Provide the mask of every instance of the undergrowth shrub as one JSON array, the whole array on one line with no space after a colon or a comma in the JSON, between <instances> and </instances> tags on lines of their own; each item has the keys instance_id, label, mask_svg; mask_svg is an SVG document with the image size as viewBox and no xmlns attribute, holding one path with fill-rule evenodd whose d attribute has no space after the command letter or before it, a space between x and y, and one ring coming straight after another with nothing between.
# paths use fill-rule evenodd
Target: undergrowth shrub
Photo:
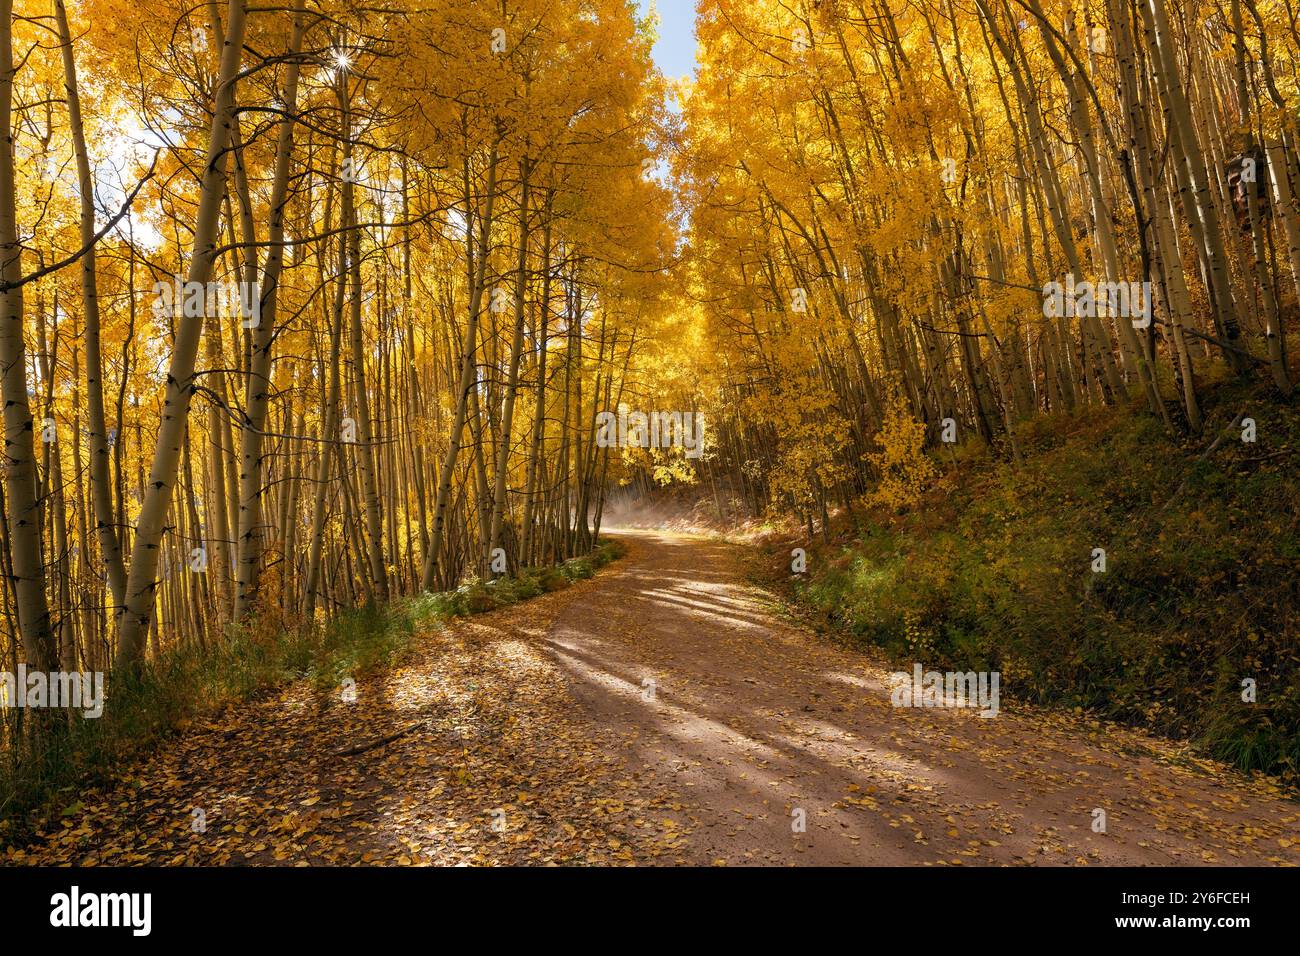
<instances>
[{"instance_id":1,"label":"undergrowth shrub","mask_svg":"<svg viewBox=\"0 0 1300 956\"><path fill-rule=\"evenodd\" d=\"M1191 739L1209 754L1246 770L1261 770L1300 782L1300 543L1296 512L1300 489L1293 449L1300 448L1300 415L1294 409L1224 385L1205 435L1178 446L1153 417L1122 408L1027 423L1019 438L1024 461L1017 463L973 459L969 450L957 478L950 473L907 514L874 507L852 532L820 550L808 579L794 583L800 597L846 635L881 647L899 665L1002 671L1002 693L1032 702L1082 709L1172 737ZM1264 425L1255 446L1230 437L1208 461L1197 461L1202 450L1242 406ZM1106 551L1106 572L1091 571L1093 548ZM1242 701L1244 679L1256 681L1256 703Z\"/></svg>"}]
</instances>

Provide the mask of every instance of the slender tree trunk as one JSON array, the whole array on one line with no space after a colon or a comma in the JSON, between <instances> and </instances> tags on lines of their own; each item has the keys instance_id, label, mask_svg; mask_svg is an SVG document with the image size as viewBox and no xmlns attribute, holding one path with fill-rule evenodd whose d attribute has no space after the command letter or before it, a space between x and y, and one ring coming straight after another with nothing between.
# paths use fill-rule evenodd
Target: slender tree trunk
<instances>
[{"instance_id":1,"label":"slender tree trunk","mask_svg":"<svg viewBox=\"0 0 1300 956\"><path fill-rule=\"evenodd\" d=\"M477 273L472 284L463 348L455 414L452 421L448 448L440 473L428 549L422 576L422 588L431 590L437 575L438 555L443 541L453 473L460 449L471 393L477 382L476 352L478 329L478 316L481 306L485 273L496 188L497 148L494 143L488 163L484 211L479 223ZM469 196L467 192L467 223L470 219Z\"/></svg>"},{"instance_id":2,"label":"slender tree trunk","mask_svg":"<svg viewBox=\"0 0 1300 956\"><path fill-rule=\"evenodd\" d=\"M500 447L496 469L490 532L488 542L490 551L501 545L502 522L506 509L509 455L524 333L527 280L527 261L529 230L529 161L525 156L521 162L520 228L515 296L515 322L502 415Z\"/></svg>"},{"instance_id":3,"label":"slender tree trunk","mask_svg":"<svg viewBox=\"0 0 1300 956\"><path fill-rule=\"evenodd\" d=\"M258 569L262 556L262 497L265 486L262 451L271 387L271 350L276 322L279 285L284 259L284 212L288 197L289 172L294 142L301 51L305 26L303 0L295 0L284 92L284 117L280 125L271 195L267 261L261 287L252 293L260 296L258 323L253 329L251 363L248 374L245 406L248 419L241 433L236 583L233 619L240 621L254 603L258 590Z\"/></svg>"},{"instance_id":4,"label":"slender tree trunk","mask_svg":"<svg viewBox=\"0 0 1300 956\"><path fill-rule=\"evenodd\" d=\"M146 635L155 612L158 557L176 478L195 381L195 363L204 321L199 317L188 320L182 316L178 319L175 344L168 369L164 406L148 482L137 525L126 592L126 604L120 616L120 639L116 667L132 671L143 661ZM187 283L205 285L211 278L215 259L220 211L224 194L228 144L235 113L236 85L241 61L246 21L244 0L230 0L213 118L204 166Z\"/></svg>"}]
</instances>

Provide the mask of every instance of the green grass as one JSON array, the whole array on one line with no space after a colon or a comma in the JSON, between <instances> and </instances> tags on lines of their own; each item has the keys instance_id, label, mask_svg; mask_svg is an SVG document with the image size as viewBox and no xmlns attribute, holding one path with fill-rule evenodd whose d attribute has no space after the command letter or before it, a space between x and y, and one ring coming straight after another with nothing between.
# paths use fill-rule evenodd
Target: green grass
<instances>
[{"instance_id":1,"label":"green grass","mask_svg":"<svg viewBox=\"0 0 1300 956\"><path fill-rule=\"evenodd\" d=\"M1300 413L1244 386L1225 385L1213 391L1206 434L1179 444L1151 416L1129 409L1097 411L1076 419L1049 418L1021 426L1022 464L999 462L968 448L955 478L949 475L906 515L872 512L828 546L814 547L808 577L793 584L799 597L838 632L880 647L896 662L1002 672L1002 693L1039 704L1078 708L1167 736L1192 740L1207 753L1245 770L1261 770L1300 782L1300 468ZM1195 459L1241 409L1257 421L1258 442L1246 445L1235 432L1206 463ZM1106 573L1091 571L1093 548L1106 549ZM1243 703L1241 681L1256 680L1257 702ZM1185 477L1183 492L1165 507Z\"/></svg>"},{"instance_id":2,"label":"green grass","mask_svg":"<svg viewBox=\"0 0 1300 956\"><path fill-rule=\"evenodd\" d=\"M41 735L21 734L16 745L0 749L0 837L9 837L30 824L30 817L56 815L75 804L77 791L105 779L114 767L193 719L297 681L308 681L318 692L337 688L345 677L358 678L397 663L409 652L416 632L451 619L506 607L588 577L624 552L621 544L605 541L590 554L553 567L524 570L519 576L466 584L452 592L424 594L344 611L320 627L258 634L256 626L236 631L213 647L181 646L148 663L137 676L111 678L108 688L109 699L100 718L66 720L58 713L53 726Z\"/></svg>"}]
</instances>

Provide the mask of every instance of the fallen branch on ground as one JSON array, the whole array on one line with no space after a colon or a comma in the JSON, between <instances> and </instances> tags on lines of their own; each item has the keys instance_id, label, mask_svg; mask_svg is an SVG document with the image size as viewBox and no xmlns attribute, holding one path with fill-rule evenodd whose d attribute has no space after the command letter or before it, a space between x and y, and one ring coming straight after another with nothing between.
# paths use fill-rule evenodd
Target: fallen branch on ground
<instances>
[{"instance_id":1,"label":"fallen branch on ground","mask_svg":"<svg viewBox=\"0 0 1300 956\"><path fill-rule=\"evenodd\" d=\"M355 756L378 748L409 734L427 724L427 720L421 720L393 733L366 744L360 745L335 752L332 756L339 757Z\"/></svg>"},{"instance_id":2,"label":"fallen branch on ground","mask_svg":"<svg viewBox=\"0 0 1300 956\"><path fill-rule=\"evenodd\" d=\"M1244 412L1239 412L1232 421L1197 459L1197 464L1206 461L1219 447L1231 431L1238 428L1244 416ZM1180 483L1169 500L1161 507L1160 511L1164 511L1180 496L1190 477L1190 472Z\"/></svg>"}]
</instances>

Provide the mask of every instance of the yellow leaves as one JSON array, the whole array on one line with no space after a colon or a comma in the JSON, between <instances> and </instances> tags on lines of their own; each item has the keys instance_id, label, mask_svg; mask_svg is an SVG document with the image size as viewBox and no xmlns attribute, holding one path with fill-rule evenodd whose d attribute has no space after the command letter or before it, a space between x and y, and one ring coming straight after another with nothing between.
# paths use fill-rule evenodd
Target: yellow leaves
<instances>
[{"instance_id":1,"label":"yellow leaves","mask_svg":"<svg viewBox=\"0 0 1300 956\"><path fill-rule=\"evenodd\" d=\"M460 621L444 630L423 631L404 666L374 677L374 690L355 706L320 708L309 686L297 685L258 701L235 717L194 728L121 773L123 785L102 795L86 792L78 815L51 821L38 860L45 863L282 865L633 864L657 858L678 859L691 828L664 785L628 779L620 751L571 703L564 674L528 634L544 632L555 611L541 598L494 622ZM349 757L329 757L347 744L380 738L409 725L413 710L429 714L430 731L398 737L384 747ZM29 862L29 852L0 844L0 862ZM206 809L207 832L191 832L190 808ZM494 810L506 813L508 830L494 829Z\"/></svg>"},{"instance_id":2,"label":"yellow leaves","mask_svg":"<svg viewBox=\"0 0 1300 956\"><path fill-rule=\"evenodd\" d=\"M925 425L915 420L902 396L897 394L886 412L882 426L875 439L881 450L866 456L879 472L878 484L870 496L870 501L895 509L907 508L919 500L928 483L938 472L934 462L924 453Z\"/></svg>"}]
</instances>

